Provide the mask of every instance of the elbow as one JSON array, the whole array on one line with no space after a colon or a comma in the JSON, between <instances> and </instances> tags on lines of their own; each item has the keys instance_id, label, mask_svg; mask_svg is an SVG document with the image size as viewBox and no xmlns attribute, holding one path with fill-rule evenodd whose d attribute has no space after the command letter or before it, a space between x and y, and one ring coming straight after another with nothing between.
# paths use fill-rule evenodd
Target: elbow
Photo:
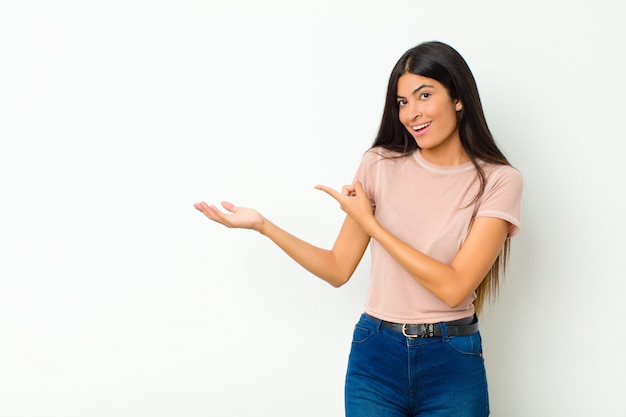
<instances>
[{"instance_id":1,"label":"elbow","mask_svg":"<svg viewBox=\"0 0 626 417\"><path fill-rule=\"evenodd\" d=\"M336 280L328 281L330 285L334 288L338 288L342 287L346 282L347 284L348 279L343 279L339 280Z\"/></svg>"},{"instance_id":2,"label":"elbow","mask_svg":"<svg viewBox=\"0 0 626 417\"><path fill-rule=\"evenodd\" d=\"M459 307L466 299L468 294L462 292L457 289L453 289L441 295L441 299L449 308L454 309Z\"/></svg>"},{"instance_id":3,"label":"elbow","mask_svg":"<svg viewBox=\"0 0 626 417\"><path fill-rule=\"evenodd\" d=\"M356 268L343 268L340 266L329 272L329 273L326 277L322 278L334 288L340 288L349 281L353 274Z\"/></svg>"},{"instance_id":4,"label":"elbow","mask_svg":"<svg viewBox=\"0 0 626 417\"><path fill-rule=\"evenodd\" d=\"M445 299L443 300L448 307L452 309L455 309L460 306L462 302L465 299L454 298L450 298L452 299Z\"/></svg>"},{"instance_id":5,"label":"elbow","mask_svg":"<svg viewBox=\"0 0 626 417\"><path fill-rule=\"evenodd\" d=\"M331 286L335 288L339 288L341 287L348 282L351 276L352 275L338 275L336 276L330 277L330 278L326 280Z\"/></svg>"}]
</instances>

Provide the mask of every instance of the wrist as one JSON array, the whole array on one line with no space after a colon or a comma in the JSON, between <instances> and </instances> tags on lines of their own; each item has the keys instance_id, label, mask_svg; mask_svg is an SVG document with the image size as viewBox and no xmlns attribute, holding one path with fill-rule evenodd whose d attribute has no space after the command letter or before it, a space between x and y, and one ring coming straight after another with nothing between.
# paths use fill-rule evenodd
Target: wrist
<instances>
[{"instance_id":1,"label":"wrist","mask_svg":"<svg viewBox=\"0 0 626 417\"><path fill-rule=\"evenodd\" d=\"M270 223L269 221L262 216L261 215L261 219L258 225L254 227L254 230L263 235L267 235L267 230Z\"/></svg>"},{"instance_id":2,"label":"wrist","mask_svg":"<svg viewBox=\"0 0 626 417\"><path fill-rule=\"evenodd\" d=\"M376 233L377 230L381 228L375 217L373 215L360 225L362 226L361 227L368 235L373 237Z\"/></svg>"}]
</instances>

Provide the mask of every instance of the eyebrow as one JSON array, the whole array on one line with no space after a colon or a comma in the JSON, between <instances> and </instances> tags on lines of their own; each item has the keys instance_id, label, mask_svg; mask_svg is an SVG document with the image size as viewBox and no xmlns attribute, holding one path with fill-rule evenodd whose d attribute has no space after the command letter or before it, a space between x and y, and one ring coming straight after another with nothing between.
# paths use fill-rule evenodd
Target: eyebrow
<instances>
[{"instance_id":1,"label":"eyebrow","mask_svg":"<svg viewBox=\"0 0 626 417\"><path fill-rule=\"evenodd\" d=\"M434 88L434 86L429 84L422 84L414 90L413 89L412 95L416 94L419 91L424 88L431 87L429 88ZM404 98L406 98L402 96L399 95L395 96L399 99Z\"/></svg>"}]
</instances>

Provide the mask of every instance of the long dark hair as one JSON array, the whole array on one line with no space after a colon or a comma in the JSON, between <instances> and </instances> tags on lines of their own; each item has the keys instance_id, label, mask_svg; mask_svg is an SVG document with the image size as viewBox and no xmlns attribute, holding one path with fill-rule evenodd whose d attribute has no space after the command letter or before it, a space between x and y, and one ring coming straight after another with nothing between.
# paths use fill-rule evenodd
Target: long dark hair
<instances>
[{"instance_id":1,"label":"long dark hair","mask_svg":"<svg viewBox=\"0 0 626 417\"><path fill-rule=\"evenodd\" d=\"M479 160L491 163L510 165L503 153L498 148L488 127L474 77L464 58L452 47L444 43L436 41L428 41L407 50L397 62L390 75L383 114L379 130L372 147L381 147L408 156L420 147L400 121L397 100L398 79L404 74L411 73L436 80L444 86L453 100L459 100L462 104L462 109L457 112L457 126L462 146L474 165L480 182L480 189L472 204L476 202L484 192L486 180L484 171L480 165ZM507 238L501 253L477 289L477 298L474 303L477 313L480 311L486 296L491 297L497 293L501 274L503 277L509 250L509 239Z\"/></svg>"}]
</instances>

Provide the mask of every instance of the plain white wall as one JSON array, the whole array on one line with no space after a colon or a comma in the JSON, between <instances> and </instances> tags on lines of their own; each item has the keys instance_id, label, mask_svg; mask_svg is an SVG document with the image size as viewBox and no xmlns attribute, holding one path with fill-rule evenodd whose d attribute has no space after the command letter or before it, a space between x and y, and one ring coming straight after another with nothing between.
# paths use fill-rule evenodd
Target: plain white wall
<instances>
[{"instance_id":1,"label":"plain white wall","mask_svg":"<svg viewBox=\"0 0 626 417\"><path fill-rule=\"evenodd\" d=\"M616 1L530 1L512 4L498 1L285 1L31 1L3 0L0 8L0 415L4 417L59 416L339 416L343 414L343 380L352 327L361 312L368 279L368 256L348 285L336 290L308 274L260 235L213 225L191 207L198 199L252 206L292 232L320 246L331 246L343 216L335 202L312 186L321 183L337 187L350 181L363 151L372 143L380 118L388 74L399 55L421 41L435 39L450 43L464 55L476 75L489 123L501 147L525 177L523 232L514 239L509 273L500 298L481 318L494 417L625 416L626 362L624 358L625 230L626 195L622 115L626 73L624 15Z\"/></svg>"}]
</instances>

